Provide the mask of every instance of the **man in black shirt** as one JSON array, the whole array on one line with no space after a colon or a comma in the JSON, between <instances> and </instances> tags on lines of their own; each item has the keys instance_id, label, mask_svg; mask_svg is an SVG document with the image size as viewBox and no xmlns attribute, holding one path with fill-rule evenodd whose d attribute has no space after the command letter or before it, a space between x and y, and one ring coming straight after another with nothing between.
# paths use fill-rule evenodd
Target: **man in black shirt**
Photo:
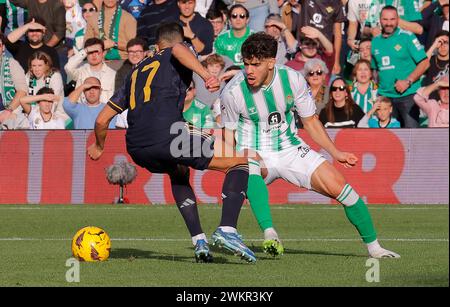
<instances>
[{"instance_id":1,"label":"man in black shirt","mask_svg":"<svg viewBox=\"0 0 450 307\"><path fill-rule=\"evenodd\" d=\"M300 24L300 29L305 26L311 26L316 28L321 31L334 46L335 60L334 66L332 72L334 74L339 74L341 70L340 63L340 54L342 46L342 23L346 21L345 11L341 1L339 0L300 0L301 5L300 18L299 22ZM302 32L298 31L299 36Z\"/></svg>"},{"instance_id":2,"label":"man in black shirt","mask_svg":"<svg viewBox=\"0 0 450 307\"><path fill-rule=\"evenodd\" d=\"M177 0L155 0L143 9L137 21L137 36L146 39L150 45L154 45L156 42L155 36L157 27L164 22L178 21L179 11L177 4Z\"/></svg>"},{"instance_id":3,"label":"man in black shirt","mask_svg":"<svg viewBox=\"0 0 450 307\"><path fill-rule=\"evenodd\" d=\"M202 231L196 204L195 195L189 182L189 167L200 170L209 169L221 171L226 173L222 191L223 207L220 225L212 236L213 243L226 248L249 262L256 261L255 255L244 244L236 229L239 213L247 191L248 170L247 157L240 157L220 139L215 140L212 136L189 125L184 121L182 113L186 92L192 80L192 70L205 80L206 88L212 91L219 89L219 81L209 73L183 43L183 29L177 22L160 25L157 31L157 52L140 63L133 71L123 87L113 96L98 117L95 126L96 142L87 149L90 158L96 160L102 155L109 123L116 114L128 109L128 128L126 136L127 150L135 163L154 173L165 173L170 176L173 196L189 230L195 249L196 260L210 262L212 259L204 232ZM229 157L223 156L218 152L225 149L224 153L234 153Z\"/></svg>"},{"instance_id":4,"label":"man in black shirt","mask_svg":"<svg viewBox=\"0 0 450 307\"><path fill-rule=\"evenodd\" d=\"M20 64L26 72L28 69L28 60L31 56L33 54L38 51L44 52L51 57L54 67L59 70L60 66L58 55L55 49L44 44L43 41L46 29L46 24L44 20L36 17L29 20L27 23L13 31L8 35L5 41L5 45L8 50ZM27 41L25 42L19 39L26 34Z\"/></svg>"},{"instance_id":5,"label":"man in black shirt","mask_svg":"<svg viewBox=\"0 0 450 307\"><path fill-rule=\"evenodd\" d=\"M177 1L180 12L180 21L184 31L184 36L187 42L190 42L194 47L196 51L201 55L207 55L212 52L214 37L214 31L211 23L205 18L204 18L199 14L194 11L196 4L196 0L179 0Z\"/></svg>"}]
</instances>

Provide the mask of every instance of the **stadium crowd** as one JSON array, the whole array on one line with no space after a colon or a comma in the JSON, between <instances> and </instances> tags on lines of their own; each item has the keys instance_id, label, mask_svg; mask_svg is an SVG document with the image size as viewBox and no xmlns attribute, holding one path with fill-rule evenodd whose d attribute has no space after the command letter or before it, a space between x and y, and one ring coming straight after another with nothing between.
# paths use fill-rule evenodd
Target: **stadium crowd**
<instances>
[{"instance_id":1,"label":"stadium crowd","mask_svg":"<svg viewBox=\"0 0 450 307\"><path fill-rule=\"evenodd\" d=\"M222 80L221 89L242 67L241 46L248 36L255 32L264 31L278 41L277 63L302 72L309 85L317 107L317 115L325 127L386 128L449 127L448 81L449 67L449 0L195 0L0 0L0 129L93 129L96 117L111 97L122 85L134 66L155 51L155 34L157 26L166 21L177 21L183 26L185 41L190 44L208 71ZM186 120L197 126L211 127L221 120L219 92L209 93L200 77L194 75L194 80L188 90L184 110ZM111 122L110 128L127 128L126 110Z\"/></svg>"}]
</instances>

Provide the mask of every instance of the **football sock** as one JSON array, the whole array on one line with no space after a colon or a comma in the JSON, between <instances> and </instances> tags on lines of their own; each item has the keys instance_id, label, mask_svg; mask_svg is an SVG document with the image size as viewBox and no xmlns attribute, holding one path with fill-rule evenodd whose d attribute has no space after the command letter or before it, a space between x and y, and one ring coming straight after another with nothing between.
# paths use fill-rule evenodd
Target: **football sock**
<instances>
[{"instance_id":1,"label":"football sock","mask_svg":"<svg viewBox=\"0 0 450 307\"><path fill-rule=\"evenodd\" d=\"M208 243L206 236L204 233L202 233L198 235L192 237L192 242L194 246L196 245L198 240L203 240Z\"/></svg>"},{"instance_id":2,"label":"football sock","mask_svg":"<svg viewBox=\"0 0 450 307\"><path fill-rule=\"evenodd\" d=\"M364 243L370 243L375 241L377 237L371 217L371 216L365 203L353 189L349 184L346 184L340 194L336 199L344 206L345 213L349 221L355 226L359 233Z\"/></svg>"},{"instance_id":3,"label":"football sock","mask_svg":"<svg viewBox=\"0 0 450 307\"><path fill-rule=\"evenodd\" d=\"M274 228L271 227L264 230L264 239L266 240L275 239L279 239L278 235Z\"/></svg>"},{"instance_id":4,"label":"football sock","mask_svg":"<svg viewBox=\"0 0 450 307\"><path fill-rule=\"evenodd\" d=\"M176 173L170 175L172 189L172 193L175 200L178 208L192 237L203 233L198 212L195 195L189 182L189 168L179 168Z\"/></svg>"},{"instance_id":5,"label":"football sock","mask_svg":"<svg viewBox=\"0 0 450 307\"><path fill-rule=\"evenodd\" d=\"M247 196L249 200L252 211L262 231L273 227L273 223L269 205L269 195L267 186L264 181L261 175L260 165L259 162L249 158L249 176Z\"/></svg>"},{"instance_id":6,"label":"football sock","mask_svg":"<svg viewBox=\"0 0 450 307\"><path fill-rule=\"evenodd\" d=\"M237 228L238 219L243 202L245 200L248 183L248 165L237 165L229 170L226 175L224 181L222 191L222 199L223 203L222 210L222 216L220 226L231 226L229 227Z\"/></svg>"}]
</instances>

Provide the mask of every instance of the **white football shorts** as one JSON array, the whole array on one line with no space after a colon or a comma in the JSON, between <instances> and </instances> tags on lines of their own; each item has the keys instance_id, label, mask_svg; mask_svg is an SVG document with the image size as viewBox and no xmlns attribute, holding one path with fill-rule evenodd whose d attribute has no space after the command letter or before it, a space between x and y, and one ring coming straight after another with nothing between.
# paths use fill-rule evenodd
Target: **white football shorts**
<instances>
[{"instance_id":1,"label":"white football shorts","mask_svg":"<svg viewBox=\"0 0 450 307\"><path fill-rule=\"evenodd\" d=\"M267 177L265 179L266 184L271 184L275 179L281 178L297 186L311 189L311 177L314 171L326 160L323 156L312 149L306 144L302 144L279 152L257 152L263 159L263 163L268 171Z\"/></svg>"}]
</instances>

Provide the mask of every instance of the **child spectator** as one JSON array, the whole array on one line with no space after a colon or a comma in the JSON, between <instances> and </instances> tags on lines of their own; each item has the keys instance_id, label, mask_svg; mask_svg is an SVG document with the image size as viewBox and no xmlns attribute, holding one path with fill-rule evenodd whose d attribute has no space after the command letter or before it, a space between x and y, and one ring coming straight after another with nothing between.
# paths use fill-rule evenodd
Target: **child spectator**
<instances>
[{"instance_id":1,"label":"child spectator","mask_svg":"<svg viewBox=\"0 0 450 307\"><path fill-rule=\"evenodd\" d=\"M58 104L61 97L54 95L54 91L50 88L46 87L42 87L35 96L27 96L23 97L20 101L24 112L28 115L29 125L30 123L30 129L65 129L65 118L59 115L54 113L53 108L54 110L53 104ZM35 101L37 105L32 105Z\"/></svg>"},{"instance_id":2,"label":"child spectator","mask_svg":"<svg viewBox=\"0 0 450 307\"><path fill-rule=\"evenodd\" d=\"M372 109L361 119L358 125L358 128L400 128L400 123L392 116L393 108L391 99L386 97L380 96L374 104Z\"/></svg>"},{"instance_id":3,"label":"child spectator","mask_svg":"<svg viewBox=\"0 0 450 307\"><path fill-rule=\"evenodd\" d=\"M197 98L209 107L211 107L215 100L218 98L222 88L224 87L224 83L222 83L220 89L215 92L211 92L206 89L205 84L201 78L201 77L194 73L193 75L193 79L196 85L196 98ZM225 66L225 62L223 58L219 55L215 54L211 54L201 63L205 66L211 75L219 78L219 76L223 71Z\"/></svg>"}]
</instances>

